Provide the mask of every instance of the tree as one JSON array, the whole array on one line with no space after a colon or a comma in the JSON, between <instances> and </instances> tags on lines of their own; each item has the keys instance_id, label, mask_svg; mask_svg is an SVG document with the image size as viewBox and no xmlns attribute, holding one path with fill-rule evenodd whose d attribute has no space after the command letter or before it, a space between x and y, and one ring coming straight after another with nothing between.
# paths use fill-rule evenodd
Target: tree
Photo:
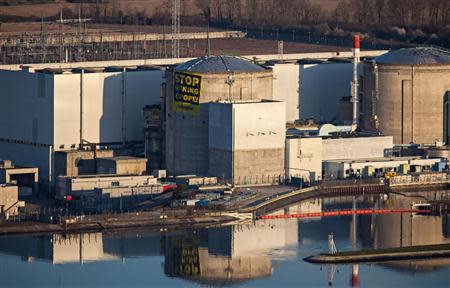
<instances>
[{"instance_id":1,"label":"tree","mask_svg":"<svg viewBox=\"0 0 450 288\"><path fill-rule=\"evenodd\" d=\"M382 22L384 12L386 1L384 0L373 0L375 1L374 6L374 8L376 12L378 24L381 24Z\"/></svg>"}]
</instances>

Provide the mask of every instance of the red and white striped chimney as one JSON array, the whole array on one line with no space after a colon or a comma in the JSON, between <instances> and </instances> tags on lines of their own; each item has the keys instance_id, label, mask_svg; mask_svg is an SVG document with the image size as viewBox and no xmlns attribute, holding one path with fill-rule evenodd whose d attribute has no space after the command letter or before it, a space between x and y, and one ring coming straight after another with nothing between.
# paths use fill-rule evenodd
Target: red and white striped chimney
<instances>
[{"instance_id":1,"label":"red and white striped chimney","mask_svg":"<svg viewBox=\"0 0 450 288\"><path fill-rule=\"evenodd\" d=\"M351 92L353 107L353 111L352 130L355 131L359 124L359 98L358 85L359 87L358 80L358 65L360 61L360 37L357 33L353 38L353 50L352 48L353 56L353 79L351 85Z\"/></svg>"}]
</instances>

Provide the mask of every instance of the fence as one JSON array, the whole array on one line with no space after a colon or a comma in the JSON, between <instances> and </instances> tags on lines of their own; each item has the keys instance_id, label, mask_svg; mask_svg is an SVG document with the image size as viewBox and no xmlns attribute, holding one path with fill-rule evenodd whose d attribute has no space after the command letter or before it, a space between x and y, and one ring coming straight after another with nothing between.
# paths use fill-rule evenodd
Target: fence
<instances>
[{"instance_id":1,"label":"fence","mask_svg":"<svg viewBox=\"0 0 450 288\"><path fill-rule=\"evenodd\" d=\"M346 187L351 187L367 185L384 185L384 180L379 178L367 178L365 179L355 179L333 180L323 180L317 183L321 188L327 188Z\"/></svg>"},{"instance_id":2,"label":"fence","mask_svg":"<svg viewBox=\"0 0 450 288\"><path fill-rule=\"evenodd\" d=\"M274 185L283 184L286 182L286 178L284 174L276 174L274 175L261 175L241 176L235 177L234 181L234 185L237 186L264 185Z\"/></svg>"},{"instance_id":3,"label":"fence","mask_svg":"<svg viewBox=\"0 0 450 288\"><path fill-rule=\"evenodd\" d=\"M450 182L449 174L445 173L424 173L426 174L403 175L399 175L391 177L389 184L391 187L396 186L405 186L416 185L439 184L445 184Z\"/></svg>"}]
</instances>

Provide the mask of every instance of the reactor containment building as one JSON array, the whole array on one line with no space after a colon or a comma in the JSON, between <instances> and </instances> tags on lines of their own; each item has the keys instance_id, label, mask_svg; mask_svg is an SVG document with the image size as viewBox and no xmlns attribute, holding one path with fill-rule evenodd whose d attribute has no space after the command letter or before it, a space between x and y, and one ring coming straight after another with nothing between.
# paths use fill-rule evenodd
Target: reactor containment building
<instances>
[{"instance_id":1,"label":"reactor containment building","mask_svg":"<svg viewBox=\"0 0 450 288\"><path fill-rule=\"evenodd\" d=\"M450 52L432 47L420 47L418 48L408 48L396 50L377 57L372 61L365 61L363 71L363 95L361 105L362 129L371 131L380 132L385 135L393 136L394 144L433 144L437 142L443 142L450 143L449 119L450 81Z\"/></svg>"}]
</instances>

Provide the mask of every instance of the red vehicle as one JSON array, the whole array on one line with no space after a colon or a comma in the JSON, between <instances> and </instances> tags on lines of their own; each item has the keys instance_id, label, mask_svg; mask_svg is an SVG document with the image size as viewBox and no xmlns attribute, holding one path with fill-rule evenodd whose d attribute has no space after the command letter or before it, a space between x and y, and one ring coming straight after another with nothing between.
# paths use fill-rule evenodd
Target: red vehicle
<instances>
[{"instance_id":1,"label":"red vehicle","mask_svg":"<svg viewBox=\"0 0 450 288\"><path fill-rule=\"evenodd\" d=\"M163 192L167 192L174 191L176 190L177 186L175 183L163 183Z\"/></svg>"}]
</instances>

